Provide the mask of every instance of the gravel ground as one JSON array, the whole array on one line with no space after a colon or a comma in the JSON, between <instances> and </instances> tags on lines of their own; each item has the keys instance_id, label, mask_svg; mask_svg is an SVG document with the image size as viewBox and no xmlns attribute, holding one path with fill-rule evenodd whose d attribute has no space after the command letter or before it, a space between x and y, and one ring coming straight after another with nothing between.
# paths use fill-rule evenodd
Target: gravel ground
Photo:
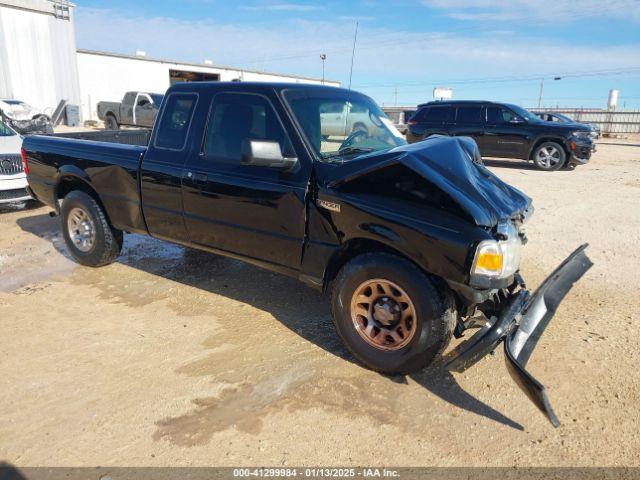
<instances>
[{"instance_id":1,"label":"gravel ground","mask_svg":"<svg viewBox=\"0 0 640 480\"><path fill-rule=\"evenodd\" d=\"M82 268L69 260L56 219L48 217L48 208L5 209L0 213L0 309L2 340L0 352L0 459L19 466L317 465L472 466L640 466L640 396L637 311L640 306L640 144L608 139L588 165L569 172L546 173L527 168L523 162L489 161L491 170L533 197L537 212L529 223L522 272L533 287L580 243L590 242L589 254L595 264L563 303L528 366L545 385L563 426L555 430L509 379L500 351L463 374L450 374L434 368L406 378L387 378L358 366L335 338L326 299L295 281L231 260L195 252L141 236L127 235L123 253L116 264L99 269Z\"/></svg>"}]
</instances>

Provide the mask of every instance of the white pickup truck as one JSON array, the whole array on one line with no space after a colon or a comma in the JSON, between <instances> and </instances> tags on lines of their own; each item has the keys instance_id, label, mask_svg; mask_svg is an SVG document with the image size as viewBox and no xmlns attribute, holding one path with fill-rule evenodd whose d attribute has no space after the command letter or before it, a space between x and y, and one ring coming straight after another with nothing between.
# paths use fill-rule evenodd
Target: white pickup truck
<instances>
[{"instance_id":1,"label":"white pickup truck","mask_svg":"<svg viewBox=\"0 0 640 480\"><path fill-rule=\"evenodd\" d=\"M27 190L27 181L23 166L21 155L22 137L4 123L0 121L0 204L26 201L32 199Z\"/></svg>"}]
</instances>

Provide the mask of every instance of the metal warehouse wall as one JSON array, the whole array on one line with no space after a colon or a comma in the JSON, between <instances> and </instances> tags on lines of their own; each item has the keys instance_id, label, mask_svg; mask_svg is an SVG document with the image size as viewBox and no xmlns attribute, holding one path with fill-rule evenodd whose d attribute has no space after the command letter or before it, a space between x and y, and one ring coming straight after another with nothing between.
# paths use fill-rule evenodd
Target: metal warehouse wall
<instances>
[{"instance_id":1,"label":"metal warehouse wall","mask_svg":"<svg viewBox=\"0 0 640 480\"><path fill-rule=\"evenodd\" d=\"M220 81L231 81L237 79L244 81L300 82L321 84L321 80L261 72L234 69L226 67L184 63L141 57L83 50L77 50L77 60L80 84L82 116L84 120L97 119L96 104L101 101L120 101L127 91L143 91L155 93L164 93L170 86L170 70L216 74L220 75ZM339 86L340 82L326 81L327 85Z\"/></svg>"},{"instance_id":2,"label":"metal warehouse wall","mask_svg":"<svg viewBox=\"0 0 640 480\"><path fill-rule=\"evenodd\" d=\"M615 111L592 109L553 108L539 109L535 108L530 110L534 111L555 112L563 114L573 119L578 122L598 125L603 133L640 133L640 111L636 110L619 110Z\"/></svg>"},{"instance_id":3,"label":"metal warehouse wall","mask_svg":"<svg viewBox=\"0 0 640 480\"><path fill-rule=\"evenodd\" d=\"M0 1L0 98L12 98L19 99L52 113L61 99L67 99L69 103L78 105L80 101L80 92L77 69L75 37L73 23L73 7L69 7L69 18L56 18L53 13L53 2L45 0Z\"/></svg>"}]
</instances>

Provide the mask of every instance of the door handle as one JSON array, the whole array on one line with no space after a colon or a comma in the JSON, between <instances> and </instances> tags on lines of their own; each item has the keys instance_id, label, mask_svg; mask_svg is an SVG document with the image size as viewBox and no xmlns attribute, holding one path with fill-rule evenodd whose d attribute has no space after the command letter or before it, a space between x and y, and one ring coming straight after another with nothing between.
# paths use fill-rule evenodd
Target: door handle
<instances>
[{"instance_id":1,"label":"door handle","mask_svg":"<svg viewBox=\"0 0 640 480\"><path fill-rule=\"evenodd\" d=\"M187 172L187 177L191 179L195 184L203 184L207 182L208 178L206 174L201 173Z\"/></svg>"}]
</instances>

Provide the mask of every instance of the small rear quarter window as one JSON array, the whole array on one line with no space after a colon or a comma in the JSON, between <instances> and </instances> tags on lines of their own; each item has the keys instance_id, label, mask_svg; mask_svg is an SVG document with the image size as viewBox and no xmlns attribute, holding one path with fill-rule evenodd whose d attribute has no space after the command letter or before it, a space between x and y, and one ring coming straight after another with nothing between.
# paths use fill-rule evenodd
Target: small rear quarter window
<instances>
[{"instance_id":1,"label":"small rear quarter window","mask_svg":"<svg viewBox=\"0 0 640 480\"><path fill-rule=\"evenodd\" d=\"M179 94L175 93L170 95L167 100L162 114L155 141L155 147L176 150L181 150L184 148L189 127L197 99L197 95L193 94Z\"/></svg>"}]
</instances>

